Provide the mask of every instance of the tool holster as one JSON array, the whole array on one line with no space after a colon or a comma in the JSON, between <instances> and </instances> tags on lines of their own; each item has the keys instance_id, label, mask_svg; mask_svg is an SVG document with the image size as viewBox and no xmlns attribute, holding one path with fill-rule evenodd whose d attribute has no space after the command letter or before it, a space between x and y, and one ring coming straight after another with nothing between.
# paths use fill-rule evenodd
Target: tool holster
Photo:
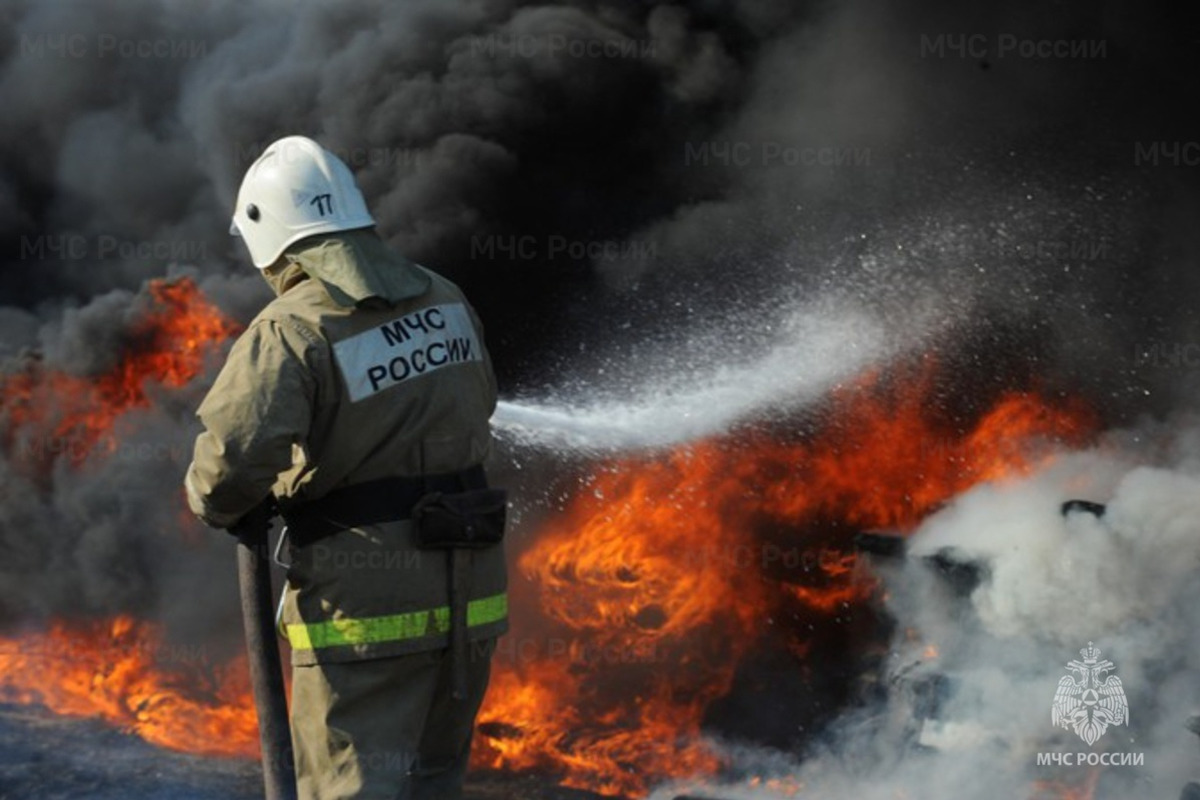
<instances>
[{"instance_id":1,"label":"tool holster","mask_svg":"<svg viewBox=\"0 0 1200 800\"><path fill-rule=\"evenodd\" d=\"M417 545L422 549L443 550L447 553L450 619L449 631L452 685L452 696L459 701L466 696L469 622L467 613L470 591L469 581L472 550L494 546L502 542L506 521L507 495L502 489L478 488L453 493L437 492L426 493L413 507L412 518Z\"/></svg>"}]
</instances>

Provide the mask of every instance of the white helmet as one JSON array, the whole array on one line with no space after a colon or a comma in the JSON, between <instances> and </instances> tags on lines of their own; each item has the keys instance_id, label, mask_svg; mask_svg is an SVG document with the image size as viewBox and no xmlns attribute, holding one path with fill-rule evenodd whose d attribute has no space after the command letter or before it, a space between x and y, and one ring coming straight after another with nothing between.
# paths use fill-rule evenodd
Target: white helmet
<instances>
[{"instance_id":1,"label":"white helmet","mask_svg":"<svg viewBox=\"0 0 1200 800\"><path fill-rule=\"evenodd\" d=\"M365 201L350 170L342 160L306 136L290 136L274 141L248 169L239 190L230 232L243 237L256 267L262 270L275 262L286 247L299 240L312 235L373 226L375 222L368 212Z\"/></svg>"}]
</instances>

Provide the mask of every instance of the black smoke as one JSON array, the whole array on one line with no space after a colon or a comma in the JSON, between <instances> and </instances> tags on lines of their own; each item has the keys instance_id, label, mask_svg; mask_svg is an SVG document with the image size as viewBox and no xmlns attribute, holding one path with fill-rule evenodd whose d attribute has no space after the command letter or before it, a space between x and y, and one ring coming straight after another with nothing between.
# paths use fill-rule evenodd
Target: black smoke
<instances>
[{"instance_id":1,"label":"black smoke","mask_svg":"<svg viewBox=\"0 0 1200 800\"><path fill-rule=\"evenodd\" d=\"M728 322L770 324L773 303L847 293L885 317L901 320L915 305L942 307L965 347L943 344L971 376L1003 381L1031 370L1056 389L1087 396L1113 421L1189 408L1200 378L1200 332L1191 300L1199 291L1195 29L1172 11L1128 3L739 2L653 3L382 2L318 3L44 0L0 0L0 230L0 348L14 371L36 355L46 367L91 375L113 363L134 297L147 278L192 273L222 307L244 321L268 296L226 223L241 174L267 143L284 134L306 133L345 157L359 177L382 234L397 248L460 282L483 314L505 394L533 394L563 382L604 387L599 368L660 344L687 352L692 333ZM125 443L169 444L158 456L75 470L55 460L49 483L30 482L4 453L0 535L4 617L152 609L191 630L236 620L224 551L183 546L177 539L177 495L202 387L163 393L158 406L128 421ZM1066 55L1037 55L1042 41L1067 44Z\"/></svg>"}]
</instances>

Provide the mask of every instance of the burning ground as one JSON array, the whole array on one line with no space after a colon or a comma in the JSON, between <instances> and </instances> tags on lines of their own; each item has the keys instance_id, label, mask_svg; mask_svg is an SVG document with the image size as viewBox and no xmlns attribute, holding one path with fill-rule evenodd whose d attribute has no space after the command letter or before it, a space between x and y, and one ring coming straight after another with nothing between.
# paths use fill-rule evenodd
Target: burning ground
<instances>
[{"instance_id":1,"label":"burning ground","mask_svg":"<svg viewBox=\"0 0 1200 800\"><path fill-rule=\"evenodd\" d=\"M0 274L0 602L4 761L0 789L15 796L101 795L135 779L121 764L160 760L181 796L238 796L255 755L229 543L184 514L179 483L196 429L192 415L231 339L268 295L224 233L237 180L267 141L306 132L348 158L390 243L459 281L482 313L503 388L492 473L515 497L510 545L514 630L502 645L475 743L476 791L498 796L957 797L1034 798L1172 796L1197 775L1195 741L1183 727L1195 707L1196 463L1198 237L1190 25L1140 5L732 2L691 4L301 3L284 16L272 3L96 2L0 0L0 164L4 267ZM1089 750L1072 732L1052 727L1049 709L1066 664L1091 640L1114 662L1130 706L1129 725L1110 728L1093 752L1144 752L1144 766L1099 769L1038 765L1038 754ZM1071 496L1109 504L1103 516L1058 511ZM858 546L867 530L902 538L869 555ZM1073 57L1038 56L1040 41L1063 42ZM75 761L58 749L64 738L89 739Z\"/></svg>"},{"instance_id":2,"label":"burning ground","mask_svg":"<svg viewBox=\"0 0 1200 800\"><path fill-rule=\"evenodd\" d=\"M521 498L513 545L515 629L500 649L492 688L480 717L474 762L500 772L537 775L564 786L638 798L666 779L724 775L739 767L713 733L794 750L812 744L812 735L862 698L861 675L882 669L890 622L880 614L880 589L874 576L857 567L852 532L880 528L909 532L941 505L976 485L1010 481L1044 467L1055 449L1084 443L1096 427L1095 415L1078 400L1047 400L1031 388L978 396L952 414L929 403L957 387L946 366L933 358L890 352L875 344L888 361L871 370L809 374L812 385L839 379L821 400L772 419L750 417L719 433L671 442L672 430L655 425L656 446L635 452L605 444L604 427L589 452L587 431L614 415L569 407L556 412L508 403L498 418L503 444L498 470ZM7 701L42 704L61 714L102 717L154 744L187 753L246 758L256 755L255 731L242 660L221 657L221 639L182 639L156 618L129 613L106 617L92 613L86 621L57 621L5 641L3 690ZM33 363L8 378L6 432L15 472L27 479L33 497L54 498L57 484L121 465L125 423L138 427L137 414L158 414L170 395L183 392L237 327L185 279L147 285L145 295L126 298L131 310L124 355L103 375L76 379ZM544 439L562 435L551 426L529 427L529 419L573 419L574 450L561 442L553 450L569 462L575 485L520 475L524 457L546 469ZM186 520L177 490L162 499L181 560L223 545ZM689 418L726 390L721 376L674 403ZM558 485L566 501L538 511ZM787 392L792 375L758 389ZM149 473L163 468L146 458L131 467ZM767 703L772 705L747 717L742 705ZM627 437L641 430L637 422L622 429ZM837 664L825 675L810 665ZM750 394L757 408L772 398ZM58 442L39 451L30 442Z\"/></svg>"}]
</instances>

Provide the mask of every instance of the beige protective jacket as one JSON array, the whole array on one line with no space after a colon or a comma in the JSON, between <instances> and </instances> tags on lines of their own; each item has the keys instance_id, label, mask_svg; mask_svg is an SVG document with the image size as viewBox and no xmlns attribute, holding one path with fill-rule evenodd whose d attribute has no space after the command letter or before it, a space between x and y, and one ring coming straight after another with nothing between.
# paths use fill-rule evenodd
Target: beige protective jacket
<instances>
[{"instance_id":1,"label":"beige protective jacket","mask_svg":"<svg viewBox=\"0 0 1200 800\"><path fill-rule=\"evenodd\" d=\"M384 477L447 473L482 463L490 451L489 419L496 405L496 383L478 318L455 284L393 253L371 229L309 238L284 252L288 263L267 275L278 295L235 342L224 367L197 412L203 425L185 481L190 508L208 525L227 528L271 492L281 504L319 499L333 490ZM297 665L396 655L447 646L448 617L447 552L416 548L409 521L397 521L348 529L292 551L281 621ZM507 628L506 574L502 546L469 552L468 623L472 641L497 635Z\"/></svg>"}]
</instances>

